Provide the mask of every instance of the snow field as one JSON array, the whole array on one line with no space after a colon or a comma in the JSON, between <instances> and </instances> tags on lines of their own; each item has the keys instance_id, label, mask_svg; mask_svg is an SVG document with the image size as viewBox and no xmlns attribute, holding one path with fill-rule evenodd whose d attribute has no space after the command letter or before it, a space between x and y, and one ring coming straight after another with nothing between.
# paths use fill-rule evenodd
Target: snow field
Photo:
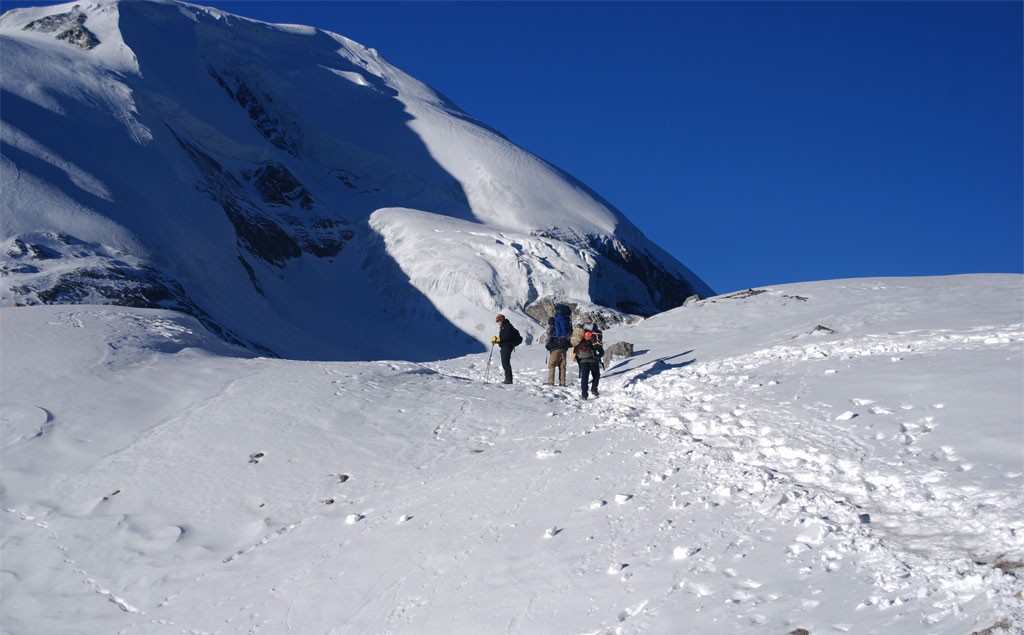
<instances>
[{"instance_id":1,"label":"snow field","mask_svg":"<svg viewBox=\"0 0 1024 635\"><path fill-rule=\"evenodd\" d=\"M806 333L803 303L780 306L778 295L704 304L606 333L606 341L634 341L639 354L605 370L599 400L579 401L576 387L545 387L544 351L526 345L513 355L517 384L503 387L484 353L438 362L327 363L230 357L190 319L172 313L107 307L35 307L0 311L3 381L3 630L10 633L355 633L623 633L734 632L969 633L1021 621L1020 584L1014 571L1021 561L1019 427L1022 326L992 305L973 306L975 326L954 309L914 316L911 291L940 282L928 279L882 295L877 306L901 301L916 329L892 329L884 319L809 342L748 328L744 345L713 312L753 324L770 313L775 330ZM795 287L836 313L864 283L834 282ZM989 289L1016 301L1019 279L940 279L944 287Z\"/></svg>"}]
</instances>

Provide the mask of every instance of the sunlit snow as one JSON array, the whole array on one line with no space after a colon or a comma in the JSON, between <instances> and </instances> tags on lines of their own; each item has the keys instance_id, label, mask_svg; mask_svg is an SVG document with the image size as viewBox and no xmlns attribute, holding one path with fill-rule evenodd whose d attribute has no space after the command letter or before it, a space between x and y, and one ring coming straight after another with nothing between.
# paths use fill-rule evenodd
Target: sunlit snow
<instances>
[{"instance_id":1,"label":"sunlit snow","mask_svg":"<svg viewBox=\"0 0 1024 635\"><path fill-rule=\"evenodd\" d=\"M607 342L633 342L637 356L608 362L598 400L580 401L577 387L548 387L541 345L521 346L513 356L516 384L498 385L496 362L485 353L433 362L304 362L251 357L227 347L180 313L101 306L2 308L2 624L4 633L519 633L523 634L834 633L955 634L1021 632L1022 615L1024 395L1024 284L1017 274L935 278L847 280L779 286L705 300L605 334Z\"/></svg>"}]
</instances>

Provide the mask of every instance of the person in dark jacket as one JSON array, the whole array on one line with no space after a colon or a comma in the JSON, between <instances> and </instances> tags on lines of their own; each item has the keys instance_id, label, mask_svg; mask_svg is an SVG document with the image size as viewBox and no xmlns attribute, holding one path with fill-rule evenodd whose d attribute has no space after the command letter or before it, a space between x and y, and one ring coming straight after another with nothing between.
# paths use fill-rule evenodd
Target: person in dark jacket
<instances>
[{"instance_id":1,"label":"person in dark jacket","mask_svg":"<svg viewBox=\"0 0 1024 635\"><path fill-rule=\"evenodd\" d=\"M502 366L505 376L503 384L513 384L513 375L511 363L511 358L512 352L516 345L515 336L516 331L509 320L502 314L497 314L496 321L500 326L498 336L491 341L499 345Z\"/></svg>"},{"instance_id":2,"label":"person in dark jacket","mask_svg":"<svg viewBox=\"0 0 1024 635\"><path fill-rule=\"evenodd\" d=\"M578 364L581 383L582 399L586 400L588 396L588 386L595 397L599 396L598 388L600 377L600 365L603 354L603 346L600 341L591 330L585 330L583 337L574 348L574 356Z\"/></svg>"}]
</instances>

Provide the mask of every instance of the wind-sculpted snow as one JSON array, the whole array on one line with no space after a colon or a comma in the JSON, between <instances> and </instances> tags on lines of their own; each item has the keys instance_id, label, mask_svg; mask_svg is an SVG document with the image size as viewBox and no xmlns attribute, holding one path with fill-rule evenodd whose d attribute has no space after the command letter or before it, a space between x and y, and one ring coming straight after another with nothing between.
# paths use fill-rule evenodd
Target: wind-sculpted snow
<instances>
[{"instance_id":1,"label":"wind-sculpted snow","mask_svg":"<svg viewBox=\"0 0 1024 635\"><path fill-rule=\"evenodd\" d=\"M606 330L606 342L633 342L636 356L612 362L602 376L600 399L580 401L577 387L545 386L544 350L527 344L513 354L516 384L503 386L487 353L433 362L328 363L253 358L210 337L194 319L170 312L95 306L0 308L2 462L2 629L9 633L384 633L652 634L703 633L887 633L941 635L1020 633L1024 624L1021 429L1024 341L1022 276L968 276L943 278L856 280L794 285L705 300L640 323Z\"/></svg>"}]
</instances>

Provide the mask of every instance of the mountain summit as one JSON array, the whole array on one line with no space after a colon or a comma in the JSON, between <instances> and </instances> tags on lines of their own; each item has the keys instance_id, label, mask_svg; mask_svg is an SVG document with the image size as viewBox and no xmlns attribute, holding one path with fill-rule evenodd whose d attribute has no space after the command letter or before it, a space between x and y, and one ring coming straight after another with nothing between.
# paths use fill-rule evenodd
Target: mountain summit
<instances>
[{"instance_id":1,"label":"mountain summit","mask_svg":"<svg viewBox=\"0 0 1024 635\"><path fill-rule=\"evenodd\" d=\"M691 294L712 295L706 283L648 239L617 210L588 188L469 116L439 93L386 62L378 52L333 33L311 27L263 23L181 1L104 1L8 11L0 19L2 115L2 276L0 304L110 304L179 310L191 314L224 339L265 354L312 359L425 359L481 350L493 333L493 316L499 309L515 319L529 339L540 334L551 301L564 301L609 320L649 315L680 305Z\"/></svg>"}]
</instances>

